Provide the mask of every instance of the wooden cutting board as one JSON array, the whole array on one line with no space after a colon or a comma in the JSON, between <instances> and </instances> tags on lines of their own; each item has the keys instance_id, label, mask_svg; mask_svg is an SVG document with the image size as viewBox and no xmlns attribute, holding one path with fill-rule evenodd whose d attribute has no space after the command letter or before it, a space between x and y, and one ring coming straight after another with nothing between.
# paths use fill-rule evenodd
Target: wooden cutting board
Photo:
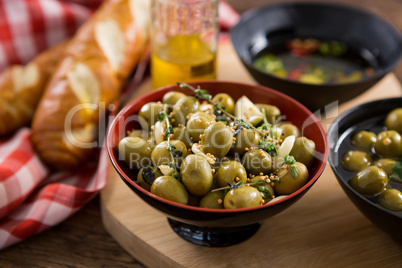
<instances>
[{"instance_id":1,"label":"wooden cutting board","mask_svg":"<svg viewBox=\"0 0 402 268\"><path fill-rule=\"evenodd\" d=\"M313 187L302 199L285 211L264 221L258 232L248 240L240 244L224 248L210 248L194 245L181 239L169 226L166 217L138 198L122 181L110 165L109 180L106 186L101 192L101 205L103 224L112 237L130 254L145 265L151 267L295 267L394 267L402 265L402 243L396 241L375 226L358 211L342 190L328 164L323 174ZM358 104L381 98L402 96L402 90L399 82L394 75L390 74L369 90L360 96L321 116L321 121L326 131L337 115ZM251 83L256 83L247 72L237 57L230 41L221 41L218 59L218 79ZM134 97L138 97L150 90L150 81L146 81L136 93Z\"/></svg>"}]
</instances>

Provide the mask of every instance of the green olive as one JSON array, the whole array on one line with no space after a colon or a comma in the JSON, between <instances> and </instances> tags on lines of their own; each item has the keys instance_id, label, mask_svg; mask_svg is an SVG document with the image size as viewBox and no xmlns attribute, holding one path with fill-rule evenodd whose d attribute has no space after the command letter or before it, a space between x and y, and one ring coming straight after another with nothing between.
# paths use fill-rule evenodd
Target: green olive
<instances>
[{"instance_id":1,"label":"green olive","mask_svg":"<svg viewBox=\"0 0 402 268\"><path fill-rule=\"evenodd\" d=\"M161 176L157 178L156 178L153 183L151 187L151 193L171 201L186 205L188 202L188 194L183 184L173 177L169 176Z\"/></svg>"},{"instance_id":2,"label":"green olive","mask_svg":"<svg viewBox=\"0 0 402 268\"><path fill-rule=\"evenodd\" d=\"M243 186L235 189L231 189L226 195L224 199L224 206L226 209L245 208L259 206L263 203L263 199L261 194L256 188L249 186Z\"/></svg>"},{"instance_id":3,"label":"green olive","mask_svg":"<svg viewBox=\"0 0 402 268\"><path fill-rule=\"evenodd\" d=\"M296 161L300 162L307 166L309 168L312 164L314 159L315 149L315 142L305 137L297 137L295 140L293 147L290 153L289 154L294 157Z\"/></svg>"},{"instance_id":4,"label":"green olive","mask_svg":"<svg viewBox=\"0 0 402 268\"><path fill-rule=\"evenodd\" d=\"M296 162L290 167L280 169L277 175L280 179L279 181L275 181L274 190L277 195L288 195L296 191L306 184L308 180L309 175L307 167L303 164L299 162ZM292 172L291 168L295 168L297 171L297 175L298 176L294 177L294 172Z\"/></svg>"},{"instance_id":5,"label":"green olive","mask_svg":"<svg viewBox=\"0 0 402 268\"><path fill-rule=\"evenodd\" d=\"M193 114L192 114L187 122L187 128L188 132L191 137L193 142L198 142L201 140L200 135L204 133L205 129L213 123L215 123L215 122L214 118L210 115L203 112L197 112Z\"/></svg>"},{"instance_id":6,"label":"green olive","mask_svg":"<svg viewBox=\"0 0 402 268\"><path fill-rule=\"evenodd\" d=\"M388 189L384 191L383 191L379 197L378 202L380 205L390 210L392 210L397 211L402 210L402 192L396 189Z\"/></svg>"},{"instance_id":7,"label":"green olive","mask_svg":"<svg viewBox=\"0 0 402 268\"><path fill-rule=\"evenodd\" d=\"M229 95L225 93L217 93L212 100L213 103L218 103L222 105L228 113L232 114L234 113L235 103L234 99Z\"/></svg>"},{"instance_id":8,"label":"green olive","mask_svg":"<svg viewBox=\"0 0 402 268\"><path fill-rule=\"evenodd\" d=\"M250 185L256 188L261 192L265 193L266 194L262 194L264 199L264 203L266 203L275 198L275 193L273 188L271 185L271 184L266 183L262 183L253 185L251 184L261 181L266 180L265 176L263 176L257 175L250 179Z\"/></svg>"},{"instance_id":9,"label":"green olive","mask_svg":"<svg viewBox=\"0 0 402 268\"><path fill-rule=\"evenodd\" d=\"M278 126L281 130L281 134L280 138L283 140L287 137L293 135L297 138L298 137L301 135L298 127L290 123L283 123Z\"/></svg>"},{"instance_id":10,"label":"green olive","mask_svg":"<svg viewBox=\"0 0 402 268\"><path fill-rule=\"evenodd\" d=\"M224 123L220 122L216 122L207 127L204 132L201 141L202 148L206 154L209 153L216 157L220 158L226 155L229 151L232 145L233 135L229 128Z\"/></svg>"},{"instance_id":11,"label":"green olive","mask_svg":"<svg viewBox=\"0 0 402 268\"><path fill-rule=\"evenodd\" d=\"M184 93L176 91L172 91L165 93L162 99L162 102L168 104L172 105L176 104L179 99L185 97L186 95Z\"/></svg>"},{"instance_id":12,"label":"green olive","mask_svg":"<svg viewBox=\"0 0 402 268\"><path fill-rule=\"evenodd\" d=\"M148 129L149 128L157 122L159 112L163 111L164 107L162 103L160 102L150 102L144 105L143 105L139 112L139 117L145 119L148 125Z\"/></svg>"},{"instance_id":13,"label":"green olive","mask_svg":"<svg viewBox=\"0 0 402 268\"><path fill-rule=\"evenodd\" d=\"M186 126L187 119L188 115L194 113L198 110L199 106L199 101L193 97L189 96L184 96L178 100L174 106L174 108L170 115L172 116L171 122L173 126L177 126L181 127Z\"/></svg>"},{"instance_id":14,"label":"green olive","mask_svg":"<svg viewBox=\"0 0 402 268\"><path fill-rule=\"evenodd\" d=\"M150 135L148 131L144 130L136 129L134 129L128 133L128 136L131 137L137 137L141 138L145 140L149 139Z\"/></svg>"},{"instance_id":15,"label":"green olive","mask_svg":"<svg viewBox=\"0 0 402 268\"><path fill-rule=\"evenodd\" d=\"M146 190L150 191L152 183L148 183L154 180L158 177L163 176L159 169L151 166L146 166L148 167L142 168L140 169L137 175L137 180L142 188L146 189ZM144 179L144 175L150 176L150 181L147 181L147 179Z\"/></svg>"},{"instance_id":16,"label":"green olive","mask_svg":"<svg viewBox=\"0 0 402 268\"><path fill-rule=\"evenodd\" d=\"M402 139L400 134L394 130L386 130L388 131L383 131L378 134L376 143L375 144L375 152L382 157L398 157L402 155Z\"/></svg>"},{"instance_id":17,"label":"green olive","mask_svg":"<svg viewBox=\"0 0 402 268\"><path fill-rule=\"evenodd\" d=\"M213 179L212 170L207 160L202 156L193 154L189 154L183 161L180 168L182 181L187 190L192 194L196 196L202 196L209 192L211 188L213 183Z\"/></svg>"},{"instance_id":18,"label":"green olive","mask_svg":"<svg viewBox=\"0 0 402 268\"><path fill-rule=\"evenodd\" d=\"M151 163L151 156L152 150L149 144L143 139L136 137L126 137L119 141L118 149L119 159L124 161L130 168L139 169L145 166L149 166Z\"/></svg>"},{"instance_id":19,"label":"green olive","mask_svg":"<svg viewBox=\"0 0 402 268\"><path fill-rule=\"evenodd\" d=\"M198 110L199 106L199 101L193 97L189 96L184 96L177 101L175 105L176 109L183 113L184 117L187 117L190 113L194 113Z\"/></svg>"},{"instance_id":20,"label":"green olive","mask_svg":"<svg viewBox=\"0 0 402 268\"><path fill-rule=\"evenodd\" d=\"M388 114L385 120L385 126L390 130L394 130L398 132L398 133L402 135L402 108L397 108L388 113Z\"/></svg>"},{"instance_id":21,"label":"green olive","mask_svg":"<svg viewBox=\"0 0 402 268\"><path fill-rule=\"evenodd\" d=\"M174 140L179 140L183 142L187 147L187 148L191 148L192 144L193 143L187 130L187 128L181 127L174 127L174 132L172 137L170 138Z\"/></svg>"},{"instance_id":22,"label":"green olive","mask_svg":"<svg viewBox=\"0 0 402 268\"><path fill-rule=\"evenodd\" d=\"M262 150L263 149L253 149L244 154L242 159L242 163L244 166L247 172L247 174L250 174L257 175L261 173L265 174L269 174L272 168L272 161L271 157L267 152Z\"/></svg>"},{"instance_id":23,"label":"green olive","mask_svg":"<svg viewBox=\"0 0 402 268\"><path fill-rule=\"evenodd\" d=\"M346 170L355 172L360 170L368 166L373 162L372 158L368 153L361 151L354 150L356 151L349 151L343 155L342 160L342 165Z\"/></svg>"},{"instance_id":24,"label":"green olive","mask_svg":"<svg viewBox=\"0 0 402 268\"><path fill-rule=\"evenodd\" d=\"M228 183L233 184L235 184L241 181L244 183L248 182L247 181L247 174L245 169L243 165L240 163L236 161L226 161L225 163L224 161L216 172L216 177L219 187L223 187L227 186Z\"/></svg>"},{"instance_id":25,"label":"green olive","mask_svg":"<svg viewBox=\"0 0 402 268\"><path fill-rule=\"evenodd\" d=\"M273 105L265 104L261 104L259 103L255 105L261 110L259 111L263 112L264 111L268 122L271 124L276 124L279 119L280 119L281 115L280 109L277 107Z\"/></svg>"},{"instance_id":26,"label":"green olive","mask_svg":"<svg viewBox=\"0 0 402 268\"><path fill-rule=\"evenodd\" d=\"M224 192L222 191L213 191L215 192L210 192L204 196L202 198L199 204L200 207L207 208L223 209L223 198Z\"/></svg>"},{"instance_id":27,"label":"green olive","mask_svg":"<svg viewBox=\"0 0 402 268\"><path fill-rule=\"evenodd\" d=\"M161 165L169 165L172 160L171 154L168 150L168 145L169 145L167 141L163 141L155 147L151 154L151 158L153 165L153 166L157 167ZM178 140L171 140L170 142L176 149L173 151L180 151L182 155L182 156L175 158L177 164L180 165L183 158L187 157L187 149L186 145L182 142Z\"/></svg>"},{"instance_id":28,"label":"green olive","mask_svg":"<svg viewBox=\"0 0 402 268\"><path fill-rule=\"evenodd\" d=\"M385 188L387 184L388 178L386 174L383 170L376 166L369 166L362 169L351 179L349 183L353 189L354 189L358 192L363 195L372 196L380 194Z\"/></svg>"},{"instance_id":29,"label":"green olive","mask_svg":"<svg viewBox=\"0 0 402 268\"><path fill-rule=\"evenodd\" d=\"M375 165L384 170L388 177L390 177L393 169L396 163L396 160L388 158L382 158L384 159L380 159L375 162Z\"/></svg>"},{"instance_id":30,"label":"green olive","mask_svg":"<svg viewBox=\"0 0 402 268\"><path fill-rule=\"evenodd\" d=\"M377 139L377 135L373 132L364 130L362 130L355 133L352 138L352 144L358 149L370 152L375 144Z\"/></svg>"},{"instance_id":31,"label":"green olive","mask_svg":"<svg viewBox=\"0 0 402 268\"><path fill-rule=\"evenodd\" d=\"M234 137L235 141L230 150L231 155L232 154L241 156L249 150L250 148L259 146L260 135L255 131L253 129L249 129L241 128L239 133Z\"/></svg>"},{"instance_id":32,"label":"green olive","mask_svg":"<svg viewBox=\"0 0 402 268\"><path fill-rule=\"evenodd\" d=\"M222 158L217 158L215 162L216 163L211 164L211 167L217 171L221 165L223 163L229 161L236 161L241 163L241 159L238 155L234 155L234 156L228 154ZM216 176L216 173L215 174Z\"/></svg>"}]
</instances>

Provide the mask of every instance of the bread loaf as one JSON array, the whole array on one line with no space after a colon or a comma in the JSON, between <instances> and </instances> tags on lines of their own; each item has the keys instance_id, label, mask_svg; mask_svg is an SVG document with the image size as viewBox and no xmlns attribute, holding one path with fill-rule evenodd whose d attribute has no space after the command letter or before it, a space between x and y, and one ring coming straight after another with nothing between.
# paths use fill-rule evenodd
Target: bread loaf
<instances>
[{"instance_id":1,"label":"bread loaf","mask_svg":"<svg viewBox=\"0 0 402 268\"><path fill-rule=\"evenodd\" d=\"M62 42L41 53L25 66L21 65L15 65L11 66L0 73L0 137L10 134L22 127L30 125L33 115L46 84L63 52L66 42Z\"/></svg>"},{"instance_id":2,"label":"bread loaf","mask_svg":"<svg viewBox=\"0 0 402 268\"><path fill-rule=\"evenodd\" d=\"M99 129L99 121L104 115L107 108L120 94L123 86L149 44L149 35L148 26L150 21L149 0L110 0L103 3L88 21L84 23L73 37L66 48L65 54L48 84L35 115L32 126L32 142L37 152L45 163L53 169L62 170L74 169L86 162L93 150L99 146L97 139L99 131L105 131L105 129Z\"/></svg>"}]
</instances>

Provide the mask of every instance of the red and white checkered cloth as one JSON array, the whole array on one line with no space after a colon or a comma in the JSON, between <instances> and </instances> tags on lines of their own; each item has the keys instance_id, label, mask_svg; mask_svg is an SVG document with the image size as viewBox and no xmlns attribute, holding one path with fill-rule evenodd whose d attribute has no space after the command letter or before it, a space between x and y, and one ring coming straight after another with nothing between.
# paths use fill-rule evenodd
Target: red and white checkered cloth
<instances>
[{"instance_id":1,"label":"red and white checkered cloth","mask_svg":"<svg viewBox=\"0 0 402 268\"><path fill-rule=\"evenodd\" d=\"M7 140L0 140L0 250L59 224L78 210L99 193L106 183L109 163L106 148L101 149L98 157L78 170L67 172L51 173L41 162L34 150L30 141L30 129L26 128L20 130L12 137ZM12 64L20 63L25 64L39 52L48 47L73 35L76 30L92 13L103 0L0 0L0 71ZM220 27L225 30L229 29L237 22L239 15L224 1L220 1Z\"/></svg>"}]
</instances>

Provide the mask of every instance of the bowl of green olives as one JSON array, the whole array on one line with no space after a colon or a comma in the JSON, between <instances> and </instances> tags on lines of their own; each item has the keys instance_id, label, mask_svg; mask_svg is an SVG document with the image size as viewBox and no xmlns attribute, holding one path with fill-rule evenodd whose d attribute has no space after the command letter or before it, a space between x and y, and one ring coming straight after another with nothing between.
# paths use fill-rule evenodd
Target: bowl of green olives
<instances>
[{"instance_id":1,"label":"bowl of green olives","mask_svg":"<svg viewBox=\"0 0 402 268\"><path fill-rule=\"evenodd\" d=\"M374 101L357 106L340 115L333 123L327 133L330 147L329 162L343 190L360 211L377 226L397 240L402 240L402 137L402 98L388 98Z\"/></svg>"},{"instance_id":2,"label":"bowl of green olives","mask_svg":"<svg viewBox=\"0 0 402 268\"><path fill-rule=\"evenodd\" d=\"M195 83L173 85L156 90L136 99L123 108L112 121L107 134L107 148L112 164L121 178L131 190L149 205L167 216L169 225L182 238L198 245L218 247L227 246L242 242L257 232L262 221L284 210L302 197L318 179L325 168L328 155L328 145L325 131L316 117L305 107L295 100L279 92L257 85L220 81L204 81Z\"/></svg>"}]
</instances>

